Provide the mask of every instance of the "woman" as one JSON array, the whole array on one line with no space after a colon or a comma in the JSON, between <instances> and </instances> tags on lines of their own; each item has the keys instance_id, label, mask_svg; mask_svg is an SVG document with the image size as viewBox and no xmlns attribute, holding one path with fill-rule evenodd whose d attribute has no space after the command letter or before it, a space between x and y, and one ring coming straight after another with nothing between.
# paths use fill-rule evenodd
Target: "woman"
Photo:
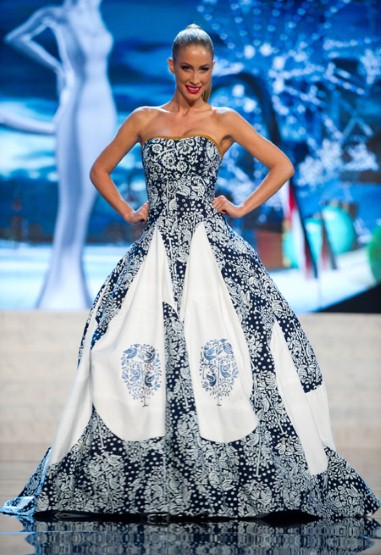
<instances>
[{"instance_id":1,"label":"woman","mask_svg":"<svg viewBox=\"0 0 381 555\"><path fill-rule=\"evenodd\" d=\"M37 305L41 308L86 308L91 304L84 276L82 261L82 252L89 220L96 195L88 174L95 157L103 146L113 138L116 126L116 111L107 74L107 61L112 45L112 37L105 27L99 9L100 0L65 0L62 6L49 6L39 9L25 22L6 36L6 41L42 65L55 72L58 80L59 107L52 124L19 117L9 114L0 114L0 120L3 124L22 130L56 135L56 158L58 175L59 197L58 211L54 234L52 255L48 272ZM35 38L49 28L56 38L59 57L57 58L45 49Z\"/></svg>"},{"instance_id":2,"label":"woman","mask_svg":"<svg viewBox=\"0 0 381 555\"><path fill-rule=\"evenodd\" d=\"M148 221L144 231L106 281L96 299L85 329L77 378L54 443L20 496L8 502L2 511L28 515L48 511L208 517L253 517L278 511L299 510L321 517L366 515L378 509L378 500L354 470L335 452L322 377L313 352L297 320L258 259L253 249L226 224L223 214L239 218L261 204L293 174L292 164L278 148L257 134L249 124L232 110L211 107L208 103L213 65L213 45L209 36L193 24L175 37L169 67L177 82L173 98L164 106L140 108L128 117L115 138L98 157L91 170L91 180L107 201L130 223ZM222 156L235 140L270 169L267 176L255 192L238 207L222 196L214 197L214 188ZM112 170L135 143L141 142L149 201L135 211L121 198L110 177Z\"/></svg>"}]
</instances>

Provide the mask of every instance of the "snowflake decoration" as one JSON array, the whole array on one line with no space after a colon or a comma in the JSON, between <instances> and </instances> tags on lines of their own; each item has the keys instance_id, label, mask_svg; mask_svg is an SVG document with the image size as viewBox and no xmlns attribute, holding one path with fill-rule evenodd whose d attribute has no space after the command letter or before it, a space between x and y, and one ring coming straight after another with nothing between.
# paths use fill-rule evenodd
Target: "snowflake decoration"
<instances>
[{"instance_id":1,"label":"snowflake decoration","mask_svg":"<svg viewBox=\"0 0 381 555\"><path fill-rule=\"evenodd\" d=\"M344 141L345 114L352 115L357 99L367 94L380 75L380 38L375 32L380 18L378 1L334 0L317 3L313 0L273 0L266 2L259 0L199 0L198 11L219 43L217 63L215 68L216 84L230 76L233 83L230 94L216 94L217 104L226 102L246 115L259 132L274 141L269 126L274 118L263 119L263 112L272 107L282 139L291 143L304 143L308 149L306 163L294 180L299 184L309 184L312 189L322 184L322 177L314 160L322 156L328 157L321 163L325 170L332 164L332 153L322 145L324 138L333 144ZM349 166L364 169L376 169L376 162L363 140L363 145L352 152L353 163ZM340 157L329 171L330 176L338 178L345 165ZM241 193L237 192L235 171L230 170L232 196L241 201ZM263 98L268 95L269 100L263 110L253 98ZM243 75L244 86L236 82ZM305 171L311 168L313 172L308 176ZM259 181L261 175L254 175L255 181ZM359 33L359 18L362 26Z\"/></svg>"}]
</instances>

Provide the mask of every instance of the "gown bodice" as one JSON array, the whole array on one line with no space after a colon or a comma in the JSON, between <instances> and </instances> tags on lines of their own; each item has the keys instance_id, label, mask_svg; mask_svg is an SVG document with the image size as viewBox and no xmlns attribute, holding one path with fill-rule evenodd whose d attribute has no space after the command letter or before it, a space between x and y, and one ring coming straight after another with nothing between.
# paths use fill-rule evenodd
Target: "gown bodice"
<instances>
[{"instance_id":1,"label":"gown bodice","mask_svg":"<svg viewBox=\"0 0 381 555\"><path fill-rule=\"evenodd\" d=\"M149 206L149 216L143 236L150 235L155 228L160 233L169 263L174 296L176 303L181 299L186 267L193 235L198 225L203 222L210 227L210 231L227 227L224 218L213 206L218 171L222 160L222 155L214 139L203 135L191 135L177 138L158 136L147 139L142 148L142 157L146 180L146 184Z\"/></svg>"},{"instance_id":2,"label":"gown bodice","mask_svg":"<svg viewBox=\"0 0 381 555\"><path fill-rule=\"evenodd\" d=\"M207 218L216 212L212 206L219 167L222 160L222 155L216 143L210 137L202 135L193 135L178 138L166 137L152 137L145 142L142 148L142 156L146 179L148 199L150 207L149 223L158 220L181 221L182 225L190 224L196 216L198 220Z\"/></svg>"}]
</instances>

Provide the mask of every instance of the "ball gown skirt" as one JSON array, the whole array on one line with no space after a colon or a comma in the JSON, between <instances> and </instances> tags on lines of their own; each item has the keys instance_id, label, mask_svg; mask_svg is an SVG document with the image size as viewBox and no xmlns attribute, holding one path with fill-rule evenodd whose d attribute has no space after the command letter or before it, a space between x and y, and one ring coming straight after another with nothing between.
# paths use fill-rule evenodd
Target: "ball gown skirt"
<instances>
[{"instance_id":1,"label":"ball gown skirt","mask_svg":"<svg viewBox=\"0 0 381 555\"><path fill-rule=\"evenodd\" d=\"M253 248L230 228L224 217L213 208L215 185L222 155L212 138L200 135L174 138L153 136L141 148L150 210L143 234L130 248L104 283L92 307L81 342L78 371L54 441L20 495L8 501L0 511L25 517L47 511L116 514L153 514L192 517L254 517L278 511L299 510L318 517L363 516L375 512L380 502L351 466L336 452L331 432L325 386L316 358L299 322L266 271Z\"/></svg>"}]
</instances>

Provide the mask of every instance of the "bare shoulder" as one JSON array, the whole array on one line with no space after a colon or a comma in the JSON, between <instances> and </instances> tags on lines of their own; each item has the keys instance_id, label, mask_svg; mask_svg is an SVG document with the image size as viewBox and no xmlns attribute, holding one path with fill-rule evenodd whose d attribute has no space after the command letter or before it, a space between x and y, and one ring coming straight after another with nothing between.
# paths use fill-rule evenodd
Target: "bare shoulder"
<instances>
[{"instance_id":1,"label":"bare shoulder","mask_svg":"<svg viewBox=\"0 0 381 555\"><path fill-rule=\"evenodd\" d=\"M242 125L249 124L238 112L231 108L227 107L212 107L214 112L214 116L216 119L219 125L223 127L227 130L234 127Z\"/></svg>"},{"instance_id":2,"label":"bare shoulder","mask_svg":"<svg viewBox=\"0 0 381 555\"><path fill-rule=\"evenodd\" d=\"M137 121L141 121L142 122L147 121L156 116L160 110L160 107L152 106L142 106L133 110L129 116L128 117L129 119L133 119Z\"/></svg>"},{"instance_id":3,"label":"bare shoulder","mask_svg":"<svg viewBox=\"0 0 381 555\"><path fill-rule=\"evenodd\" d=\"M133 111L132 114L142 114L147 116L152 115L150 116L155 115L162 112L163 110L162 106L140 106Z\"/></svg>"},{"instance_id":4,"label":"bare shoulder","mask_svg":"<svg viewBox=\"0 0 381 555\"><path fill-rule=\"evenodd\" d=\"M234 111L232 108L228 107L224 106L226 107L216 106L210 105L212 110L213 110L214 114L218 116L222 116L226 114Z\"/></svg>"},{"instance_id":5,"label":"bare shoulder","mask_svg":"<svg viewBox=\"0 0 381 555\"><path fill-rule=\"evenodd\" d=\"M221 143L228 146L222 147L227 150L231 144L235 142L239 144L243 147L251 154L269 168L273 167L275 163L279 162L286 163L290 167L290 162L286 156L279 148L266 138L262 136L248 120L232 108L215 108L217 117L219 118L219 127L224 133L224 137Z\"/></svg>"},{"instance_id":6,"label":"bare shoulder","mask_svg":"<svg viewBox=\"0 0 381 555\"><path fill-rule=\"evenodd\" d=\"M248 130L249 127L254 133L254 130L250 124L238 112L231 108L227 107L212 107L214 112L214 117L219 129L222 131L222 135L226 143L230 145L239 137L242 130Z\"/></svg>"},{"instance_id":7,"label":"bare shoulder","mask_svg":"<svg viewBox=\"0 0 381 555\"><path fill-rule=\"evenodd\" d=\"M221 107L211 106L212 109L215 116L216 117L221 119L225 119L225 118L235 114L238 115L238 113L233 109L229 107Z\"/></svg>"},{"instance_id":8,"label":"bare shoulder","mask_svg":"<svg viewBox=\"0 0 381 555\"><path fill-rule=\"evenodd\" d=\"M146 106L142 106L133 110L126 118L121 126L120 130L128 129L130 133L133 130L138 137L144 128L154 116L156 110L152 107Z\"/></svg>"},{"instance_id":9,"label":"bare shoulder","mask_svg":"<svg viewBox=\"0 0 381 555\"><path fill-rule=\"evenodd\" d=\"M127 119L136 129L140 141L146 135L146 130L151 127L155 119L161 116L163 112L162 106L142 106L135 109L130 115Z\"/></svg>"},{"instance_id":10,"label":"bare shoulder","mask_svg":"<svg viewBox=\"0 0 381 555\"><path fill-rule=\"evenodd\" d=\"M227 107L212 107L216 118L222 123L238 123L246 121L237 111L231 108Z\"/></svg>"}]
</instances>

